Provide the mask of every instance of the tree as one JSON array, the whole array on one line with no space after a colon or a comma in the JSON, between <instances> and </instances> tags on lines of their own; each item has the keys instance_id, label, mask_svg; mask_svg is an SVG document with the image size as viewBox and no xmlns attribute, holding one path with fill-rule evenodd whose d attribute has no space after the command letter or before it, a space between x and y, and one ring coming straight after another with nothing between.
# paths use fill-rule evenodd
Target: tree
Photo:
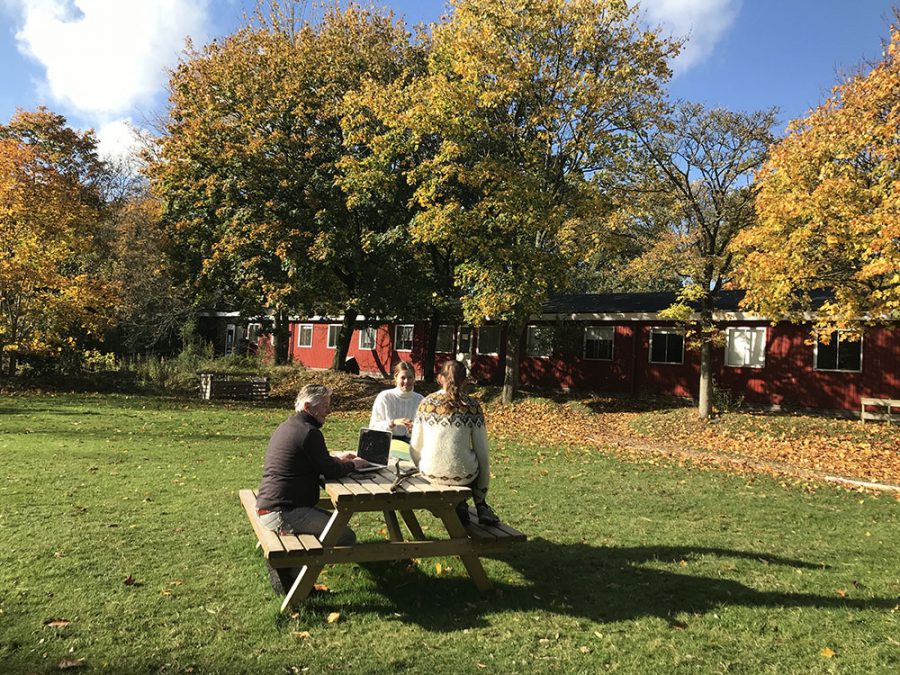
<instances>
[{"instance_id":1,"label":"tree","mask_svg":"<svg viewBox=\"0 0 900 675\"><path fill-rule=\"evenodd\" d=\"M737 278L746 291L746 306L771 318L799 317L813 309L811 295L817 289L830 289L832 297L816 310L818 328L828 335L833 329L858 326L861 321L896 321L900 315L900 138L900 29L892 25L882 60L870 72L852 77L833 89L833 96L806 117L792 122L784 139L774 147L759 176L758 224L741 236L736 244L745 257Z\"/></svg>"},{"instance_id":2,"label":"tree","mask_svg":"<svg viewBox=\"0 0 900 675\"><path fill-rule=\"evenodd\" d=\"M96 141L92 132L79 133L67 127L65 118L41 108L33 112L18 111L7 125L0 125L0 351L8 358L8 374L15 374L17 361L22 355L54 353L68 343L73 345L77 331L98 337L111 320L118 289L109 277L109 263L99 246L103 243L98 234L103 215L102 186L106 167L96 157Z\"/></svg>"},{"instance_id":3,"label":"tree","mask_svg":"<svg viewBox=\"0 0 900 675\"><path fill-rule=\"evenodd\" d=\"M344 98L367 81L389 81L403 71L403 62L410 47L409 36L392 18L351 5L344 11L332 5L318 25L297 22L294 2L272 2L269 16L262 15L230 37L199 52L191 49L171 77L171 119L161 140L159 158L150 168L154 186L164 203L164 216L172 235L183 247L182 269L198 278L198 289L207 301L220 296L248 313L272 312L275 316L276 359L281 363L287 356L287 319L290 313L343 312L344 320L333 366L341 369L357 315L375 313L394 302L408 284L398 251L395 215L388 202L353 202L341 185L341 162L355 147L345 144L341 126Z\"/></svg>"},{"instance_id":4,"label":"tree","mask_svg":"<svg viewBox=\"0 0 900 675\"><path fill-rule=\"evenodd\" d=\"M701 357L698 414L705 420L711 413L712 348L718 333L713 316L717 295L732 278L735 260L731 245L737 236L755 223L753 174L762 164L772 138L771 129L775 121L776 110L746 113L704 108L701 104L683 103L655 129L637 129L635 136L647 158L648 173L636 175L634 183L626 186L622 196L630 204L619 213L627 215L619 224L642 251L628 266L626 276L665 279L674 271L680 279L678 302L665 311L665 315L692 326L699 342Z\"/></svg>"},{"instance_id":5,"label":"tree","mask_svg":"<svg viewBox=\"0 0 900 675\"><path fill-rule=\"evenodd\" d=\"M526 0L517 4L495 0L457 0L450 3L452 12L433 32L427 75L414 81L405 94L413 103L398 122L412 131L415 139L438 138L436 151L409 172L419 210L411 230L415 240L452 251L457 261L454 273L465 319L477 325L489 319L506 325L508 335L503 400L511 402L517 388L520 345L526 319L537 311L551 292L562 287L590 250L592 229L610 208L601 187L626 156L630 123L646 123L661 109L659 86L670 75L665 61L678 47L639 27L625 3L612 0Z\"/></svg>"}]
</instances>

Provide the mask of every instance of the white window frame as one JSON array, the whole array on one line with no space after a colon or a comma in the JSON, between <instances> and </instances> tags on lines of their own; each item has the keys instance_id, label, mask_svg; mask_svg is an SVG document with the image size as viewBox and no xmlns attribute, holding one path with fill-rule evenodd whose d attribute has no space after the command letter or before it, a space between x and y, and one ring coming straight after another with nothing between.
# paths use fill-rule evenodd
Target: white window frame
<instances>
[{"instance_id":1,"label":"white window frame","mask_svg":"<svg viewBox=\"0 0 900 675\"><path fill-rule=\"evenodd\" d=\"M375 349L377 340L377 328L372 326L363 326L358 331L358 349L368 351ZM368 336L370 338L364 342L364 338Z\"/></svg>"},{"instance_id":2,"label":"white window frame","mask_svg":"<svg viewBox=\"0 0 900 675\"><path fill-rule=\"evenodd\" d=\"M332 349L333 350L337 348L337 339L339 338L340 330L342 324L328 324L328 328L327 341L326 345L328 349ZM334 327L338 330L333 331Z\"/></svg>"},{"instance_id":3,"label":"white window frame","mask_svg":"<svg viewBox=\"0 0 900 675\"><path fill-rule=\"evenodd\" d=\"M313 345L314 328L313 324L298 324L297 329L297 348L311 348ZM309 328L309 344L302 344L301 338L305 329Z\"/></svg>"},{"instance_id":4,"label":"white window frame","mask_svg":"<svg viewBox=\"0 0 900 675\"><path fill-rule=\"evenodd\" d=\"M450 337L450 348L447 350L441 350L437 340L436 343L435 352L441 354L454 354L456 333L455 327L451 324L442 324L437 327L439 337L441 328L449 331Z\"/></svg>"},{"instance_id":5,"label":"white window frame","mask_svg":"<svg viewBox=\"0 0 900 675\"><path fill-rule=\"evenodd\" d=\"M648 355L649 363L659 365L684 365L684 360L685 348L684 331L679 329L666 327L651 327L650 332ZM653 338L654 334L663 334L668 335L673 334L682 336L681 357L679 361L653 361Z\"/></svg>"},{"instance_id":6,"label":"white window frame","mask_svg":"<svg viewBox=\"0 0 900 675\"><path fill-rule=\"evenodd\" d=\"M584 330L582 355L585 360L598 361L611 361L614 359L615 341L615 326L586 326ZM609 358L591 357L587 356L587 348L588 336L590 331L598 331L609 332L610 350L610 354ZM605 339L607 338L593 338L594 340Z\"/></svg>"},{"instance_id":7,"label":"white window frame","mask_svg":"<svg viewBox=\"0 0 900 675\"><path fill-rule=\"evenodd\" d=\"M476 354L488 356L498 356L501 345L501 327L493 325L491 326L482 326L477 329ZM497 351L487 352L482 351L481 342L482 330L497 330Z\"/></svg>"},{"instance_id":8,"label":"white window frame","mask_svg":"<svg viewBox=\"0 0 900 675\"><path fill-rule=\"evenodd\" d=\"M860 332L858 339L850 341L858 343L859 349L859 369L850 369L837 367L833 368L821 368L818 363L819 347L820 342L818 334L816 334L816 340L814 348L814 370L821 372L838 372L861 373L863 369L863 336ZM843 330L832 331L836 334L832 340L837 340L836 350L838 359L840 355L840 340L841 334L853 333L853 331ZM836 366L840 365L839 360Z\"/></svg>"},{"instance_id":9,"label":"white window frame","mask_svg":"<svg viewBox=\"0 0 900 675\"><path fill-rule=\"evenodd\" d=\"M528 325L526 328L526 335L525 356L532 358L549 358L553 350L553 335L554 329L552 326L540 325ZM535 348L533 349L535 342L534 338L543 331L550 334L550 340L537 339L537 347L542 347L547 349L546 353Z\"/></svg>"},{"instance_id":10,"label":"white window frame","mask_svg":"<svg viewBox=\"0 0 900 675\"><path fill-rule=\"evenodd\" d=\"M765 365L767 338L767 328L764 326L735 326L726 328L725 363L726 367L735 368L744 368L763 369ZM742 354L742 363L737 363L728 361L733 351L732 348L735 334L740 331L743 332L750 332L753 336L750 341L749 350ZM750 362L753 354L754 339L758 339L761 334L762 343L760 352L761 362L756 364Z\"/></svg>"},{"instance_id":11,"label":"white window frame","mask_svg":"<svg viewBox=\"0 0 900 675\"><path fill-rule=\"evenodd\" d=\"M414 324L396 324L394 331L394 350L398 352L411 352L414 342ZM401 340L400 338L401 330L409 328L409 347L401 347Z\"/></svg>"}]
</instances>

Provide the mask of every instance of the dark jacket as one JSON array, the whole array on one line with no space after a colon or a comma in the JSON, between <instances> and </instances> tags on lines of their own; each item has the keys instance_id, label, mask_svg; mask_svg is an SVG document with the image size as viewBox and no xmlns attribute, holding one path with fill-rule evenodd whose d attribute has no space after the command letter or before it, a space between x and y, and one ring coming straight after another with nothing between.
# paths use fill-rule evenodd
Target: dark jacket
<instances>
[{"instance_id":1,"label":"dark jacket","mask_svg":"<svg viewBox=\"0 0 900 675\"><path fill-rule=\"evenodd\" d=\"M349 474L354 468L353 462L338 460L329 454L318 422L310 415L304 411L293 415L280 425L271 436L265 456L263 472L257 499L257 509L288 510L293 508L314 506L319 501L320 489L319 478L321 474L328 478L338 478Z\"/></svg>"}]
</instances>

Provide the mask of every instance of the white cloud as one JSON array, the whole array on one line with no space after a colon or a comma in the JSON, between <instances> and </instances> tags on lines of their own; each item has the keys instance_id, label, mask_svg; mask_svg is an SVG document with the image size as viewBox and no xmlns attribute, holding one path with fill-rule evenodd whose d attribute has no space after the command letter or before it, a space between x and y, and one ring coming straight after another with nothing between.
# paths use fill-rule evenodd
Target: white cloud
<instances>
[{"instance_id":1,"label":"white cloud","mask_svg":"<svg viewBox=\"0 0 900 675\"><path fill-rule=\"evenodd\" d=\"M42 84L54 101L86 117L108 120L150 100L160 92L166 80L166 68L175 64L189 34L202 44L208 0L18 0L22 23L16 35L19 50L44 66L45 80Z\"/></svg>"},{"instance_id":2,"label":"white cloud","mask_svg":"<svg viewBox=\"0 0 900 675\"><path fill-rule=\"evenodd\" d=\"M672 64L676 73L683 72L706 59L713 51L716 45L733 24L740 11L742 0L642 0L641 6L651 24L658 24L675 37L688 39L682 51Z\"/></svg>"},{"instance_id":3,"label":"white cloud","mask_svg":"<svg viewBox=\"0 0 900 675\"><path fill-rule=\"evenodd\" d=\"M98 142L98 154L104 159L110 160L131 161L135 159L139 150L148 139L148 132L134 125L131 119L127 118L117 120L104 124L95 132Z\"/></svg>"}]
</instances>

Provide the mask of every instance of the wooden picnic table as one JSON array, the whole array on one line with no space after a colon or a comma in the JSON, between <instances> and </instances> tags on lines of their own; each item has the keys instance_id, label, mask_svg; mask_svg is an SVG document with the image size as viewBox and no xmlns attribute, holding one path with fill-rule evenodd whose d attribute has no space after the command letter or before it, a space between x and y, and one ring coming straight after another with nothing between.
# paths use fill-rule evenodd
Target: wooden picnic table
<instances>
[{"instance_id":1,"label":"wooden picnic table","mask_svg":"<svg viewBox=\"0 0 900 675\"><path fill-rule=\"evenodd\" d=\"M276 568L303 567L283 601L282 610L299 603L309 595L324 565L445 556L459 556L476 587L483 592L492 588L478 555L502 549L514 542L526 540L525 535L502 523L495 526L483 526L474 522L464 527L455 512L455 505L471 496L469 488L433 485L419 476L408 477L392 490L396 476L391 468L368 473L354 473L347 477L325 481L326 505L334 509L331 518L321 535L280 535L262 527L256 515L256 493L251 490L241 490L240 497L269 564ZM389 541L359 542L352 546L336 546L337 541L356 513L383 512ZM426 538L415 512L422 510L432 513L443 525L444 530ZM405 536L400 524L401 518L410 536Z\"/></svg>"}]
</instances>

